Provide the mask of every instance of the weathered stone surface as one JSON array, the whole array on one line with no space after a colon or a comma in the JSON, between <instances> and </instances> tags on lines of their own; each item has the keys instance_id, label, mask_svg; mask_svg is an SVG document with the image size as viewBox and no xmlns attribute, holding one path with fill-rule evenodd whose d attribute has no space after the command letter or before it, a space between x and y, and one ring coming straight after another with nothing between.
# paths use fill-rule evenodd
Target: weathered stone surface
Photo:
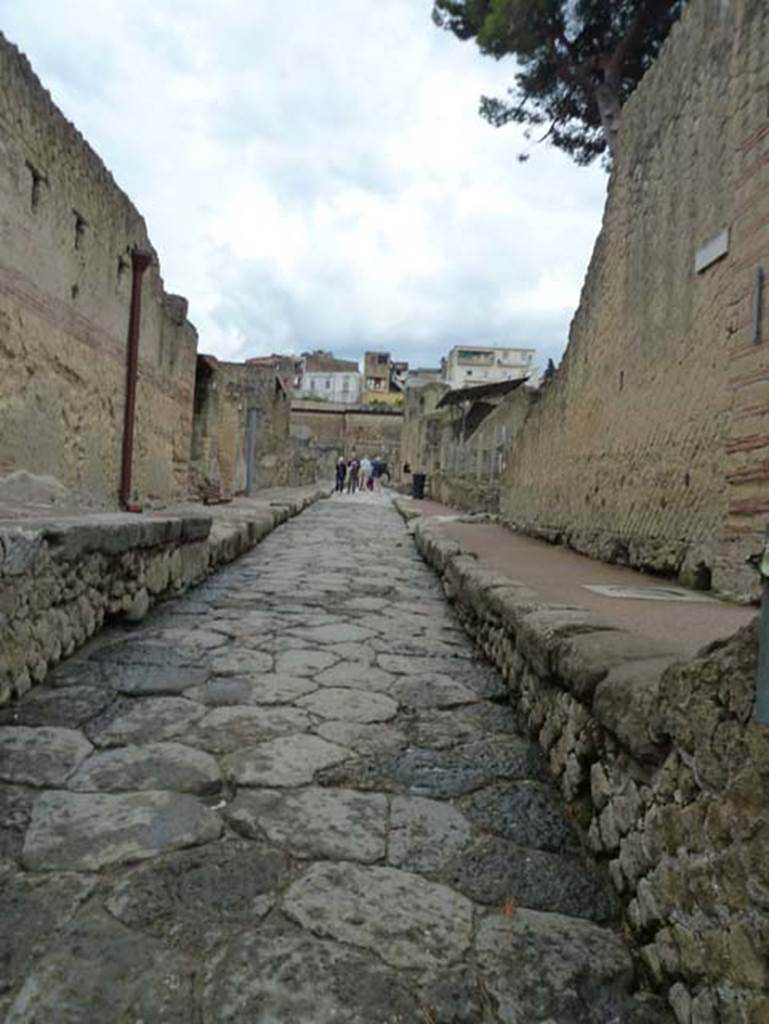
<instances>
[{"instance_id":1,"label":"weathered stone surface","mask_svg":"<svg viewBox=\"0 0 769 1024\"><path fill-rule=\"evenodd\" d=\"M471 704L478 701L478 695L446 675L434 674L425 674L400 679L391 686L389 693L402 705L414 708L450 708L465 704Z\"/></svg>"},{"instance_id":2,"label":"weathered stone surface","mask_svg":"<svg viewBox=\"0 0 769 1024\"><path fill-rule=\"evenodd\" d=\"M315 650L302 649L287 651L277 655L275 661L275 673L295 676L313 676L317 673L334 665L338 660L337 656L325 650Z\"/></svg>"},{"instance_id":3,"label":"weathered stone surface","mask_svg":"<svg viewBox=\"0 0 769 1024\"><path fill-rule=\"evenodd\" d=\"M308 711L323 718L362 723L380 722L392 719L398 711L398 703L385 695L349 688L338 688L324 687L316 692L298 700L297 704Z\"/></svg>"},{"instance_id":4,"label":"weathered stone surface","mask_svg":"<svg viewBox=\"0 0 769 1024\"><path fill-rule=\"evenodd\" d=\"M183 664L178 666L152 665L120 665L112 669L106 668L105 673L111 685L119 692L129 696L178 695L188 688L205 683L210 675L209 667Z\"/></svg>"},{"instance_id":5,"label":"weathered stone surface","mask_svg":"<svg viewBox=\"0 0 769 1024\"><path fill-rule=\"evenodd\" d=\"M472 840L472 828L466 818L449 803L416 797L394 797L392 801L390 832L388 847L388 863L396 867L419 873L433 874L441 870L450 859Z\"/></svg>"},{"instance_id":6,"label":"weathered stone surface","mask_svg":"<svg viewBox=\"0 0 769 1024\"><path fill-rule=\"evenodd\" d=\"M351 751L312 735L295 734L243 749L227 756L222 763L226 775L239 785L288 787L302 785L312 782L315 772L330 765L338 764L351 756Z\"/></svg>"},{"instance_id":7,"label":"weathered stone surface","mask_svg":"<svg viewBox=\"0 0 769 1024\"><path fill-rule=\"evenodd\" d=\"M24 696L15 706L9 706L1 712L0 722L4 724L13 722L18 725L55 727L76 729L103 711L114 700L114 694L108 686L73 685L65 689L37 687Z\"/></svg>"},{"instance_id":8,"label":"weathered stone surface","mask_svg":"<svg viewBox=\"0 0 769 1024\"><path fill-rule=\"evenodd\" d=\"M94 745L101 748L137 743L166 740L178 735L205 714L205 708L198 703L177 697L122 699L109 708L107 712L90 722L85 728L85 732Z\"/></svg>"},{"instance_id":9,"label":"weathered stone surface","mask_svg":"<svg viewBox=\"0 0 769 1024\"><path fill-rule=\"evenodd\" d=\"M245 676L271 672L273 667L273 660L272 655L249 648L229 648L215 651L211 658L211 667L214 674L220 676Z\"/></svg>"},{"instance_id":10,"label":"weathered stone surface","mask_svg":"<svg viewBox=\"0 0 769 1024\"><path fill-rule=\"evenodd\" d=\"M355 688L368 691L387 692L395 680L392 675L372 665L354 661L340 663L320 673L315 677L315 681L323 686Z\"/></svg>"},{"instance_id":11,"label":"weathered stone surface","mask_svg":"<svg viewBox=\"0 0 769 1024\"><path fill-rule=\"evenodd\" d=\"M105 904L109 912L127 926L187 948L207 948L227 930L246 928L250 929L272 909L280 891L289 878L289 864L286 854L266 844L231 839L160 856L137 867L118 881Z\"/></svg>"},{"instance_id":12,"label":"weathered stone surface","mask_svg":"<svg viewBox=\"0 0 769 1024\"><path fill-rule=\"evenodd\" d=\"M316 937L284 923L277 923L259 930L249 930L234 938L207 967L203 1006L204 1020L284 1022L288 1024L415 1024L421 1017L416 998L409 990L408 981L374 955L362 953L343 945Z\"/></svg>"},{"instance_id":13,"label":"weathered stone surface","mask_svg":"<svg viewBox=\"0 0 769 1024\"><path fill-rule=\"evenodd\" d=\"M550 911L604 922L617 912L616 902L607 884L582 857L552 853L514 845L504 840L493 837L484 837L456 855L446 869L444 879L475 901L500 907L511 901L520 906L535 910Z\"/></svg>"},{"instance_id":14,"label":"weathered stone surface","mask_svg":"<svg viewBox=\"0 0 769 1024\"><path fill-rule=\"evenodd\" d=\"M517 734L512 708L484 702L464 706L445 711L423 709L415 719L411 733L414 745L425 748L440 749L479 740L490 738L496 734Z\"/></svg>"},{"instance_id":15,"label":"weathered stone surface","mask_svg":"<svg viewBox=\"0 0 769 1024\"><path fill-rule=\"evenodd\" d=\"M6 1018L6 1024L29 1024L33 1021L55 1021L61 1024L79 1024L86 1021L98 1021L102 1024L122 1024L126 1021L169 1024L185 1024L194 1019L193 970L186 958L148 937L127 929L104 914L92 914L76 921L32 971L14 1001Z\"/></svg>"},{"instance_id":16,"label":"weathered stone surface","mask_svg":"<svg viewBox=\"0 0 769 1024\"><path fill-rule=\"evenodd\" d=\"M218 677L209 681L205 686L195 687L185 692L185 696L211 706L259 704L267 705L289 703L317 690L317 684L306 678L294 677L269 673L249 678L227 677Z\"/></svg>"},{"instance_id":17,"label":"weathered stone surface","mask_svg":"<svg viewBox=\"0 0 769 1024\"><path fill-rule=\"evenodd\" d=\"M380 723L372 724L333 720L322 722L316 729L317 734L329 741L348 748L356 753L373 755L393 753L403 749L408 742L405 734L393 726Z\"/></svg>"},{"instance_id":18,"label":"weathered stone surface","mask_svg":"<svg viewBox=\"0 0 769 1024\"><path fill-rule=\"evenodd\" d=\"M32 805L39 794L37 790L20 786L0 783L0 870L17 863L20 858L24 835L31 816Z\"/></svg>"},{"instance_id":19,"label":"weathered stone surface","mask_svg":"<svg viewBox=\"0 0 769 1024\"><path fill-rule=\"evenodd\" d=\"M0 727L0 780L42 787L63 786L81 762L92 750L92 746L79 731L61 728L14 726Z\"/></svg>"},{"instance_id":20,"label":"weathered stone surface","mask_svg":"<svg viewBox=\"0 0 769 1024\"><path fill-rule=\"evenodd\" d=\"M366 640L375 635L375 630L348 623L339 623L310 627L302 630L301 635L302 639L311 643L329 644L356 643Z\"/></svg>"},{"instance_id":21,"label":"weathered stone surface","mask_svg":"<svg viewBox=\"0 0 769 1024\"><path fill-rule=\"evenodd\" d=\"M137 794L43 793L34 805L22 852L23 865L31 871L94 871L111 864L151 857L163 852L212 841L221 833L220 817L189 796L150 791Z\"/></svg>"},{"instance_id":22,"label":"weathered stone surface","mask_svg":"<svg viewBox=\"0 0 769 1024\"><path fill-rule=\"evenodd\" d=\"M494 1001L501 1019L507 1021L569 1022L575 1024L593 1024L624 1021L633 975L632 962L624 945L614 933L589 922L570 917L518 909L509 915L491 914L480 923L476 943L478 962L488 991ZM649 1017L649 1024L658 1018Z\"/></svg>"},{"instance_id":23,"label":"weathered stone surface","mask_svg":"<svg viewBox=\"0 0 769 1024\"><path fill-rule=\"evenodd\" d=\"M552 787L542 783L524 781L498 784L477 791L461 801L461 809L468 819L486 830L510 840L517 845L552 851L579 849L579 838L574 827L564 814L564 810Z\"/></svg>"},{"instance_id":24,"label":"weathered stone surface","mask_svg":"<svg viewBox=\"0 0 769 1024\"><path fill-rule=\"evenodd\" d=\"M215 759L203 751L179 743L163 742L105 750L93 755L84 761L69 781L68 788L76 792L163 790L200 794L216 792L221 785L221 775Z\"/></svg>"},{"instance_id":25,"label":"weathered stone surface","mask_svg":"<svg viewBox=\"0 0 769 1024\"><path fill-rule=\"evenodd\" d=\"M193 729L184 735L186 740L212 753L229 753L278 736L283 736L308 730L311 726L311 720L307 711L292 706L268 706L262 707L233 705L213 709L195 724Z\"/></svg>"},{"instance_id":26,"label":"weathered stone surface","mask_svg":"<svg viewBox=\"0 0 769 1024\"><path fill-rule=\"evenodd\" d=\"M295 856L322 859L329 858L370 863L384 857L387 819L387 802L384 796L359 793L355 791L309 787L296 792L286 792L266 790L240 793L224 814L234 827L244 835L255 836L263 835Z\"/></svg>"},{"instance_id":27,"label":"weathered stone surface","mask_svg":"<svg viewBox=\"0 0 769 1024\"><path fill-rule=\"evenodd\" d=\"M445 886L428 882L410 873L391 868L321 863L312 865L289 889L284 900L285 911L300 924L318 934L376 952L385 962L402 967L431 967L458 962L465 956L471 941L472 921L472 903Z\"/></svg>"}]
</instances>

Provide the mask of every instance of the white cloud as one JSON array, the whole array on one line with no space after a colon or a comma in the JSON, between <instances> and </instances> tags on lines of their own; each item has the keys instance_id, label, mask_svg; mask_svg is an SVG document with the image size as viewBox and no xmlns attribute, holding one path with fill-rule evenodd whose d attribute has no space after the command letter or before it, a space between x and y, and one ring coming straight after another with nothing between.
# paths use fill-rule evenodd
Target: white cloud
<instances>
[{"instance_id":1,"label":"white cloud","mask_svg":"<svg viewBox=\"0 0 769 1024\"><path fill-rule=\"evenodd\" d=\"M488 340L535 345L543 361L563 347L601 214L606 182L602 170L577 168L558 152L538 146L526 165L515 160L524 143L517 128L494 130L476 116L480 93L502 94L513 72L509 64L493 62L430 24L430 0L389 0L362 8L359 0L219 0L164 0L133 7L113 0L38 0L28 6L0 0L3 31L24 50L59 105L83 132L145 215L169 289L186 294L205 350L229 357L321 346L354 356L375 345L418 363L435 363L449 344Z\"/></svg>"}]
</instances>

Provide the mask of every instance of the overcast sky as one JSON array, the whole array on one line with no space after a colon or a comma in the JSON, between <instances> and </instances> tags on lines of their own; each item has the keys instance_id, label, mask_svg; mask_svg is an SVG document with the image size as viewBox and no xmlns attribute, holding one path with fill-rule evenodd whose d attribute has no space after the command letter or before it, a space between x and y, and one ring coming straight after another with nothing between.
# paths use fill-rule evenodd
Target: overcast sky
<instances>
[{"instance_id":1,"label":"overcast sky","mask_svg":"<svg viewBox=\"0 0 769 1024\"><path fill-rule=\"evenodd\" d=\"M452 344L511 344L537 348L539 365L562 352L601 216L607 177L600 168L580 169L553 149L534 145L527 163L516 161L525 144L517 127L493 129L476 115L480 93L502 94L513 73L512 64L495 62L430 23L431 0L138 0L0 0L0 27L27 55L56 102L88 139L145 217L168 290L186 295L203 350L232 360L272 352L323 348L353 359L369 348L385 349L415 365L435 365Z\"/></svg>"}]
</instances>

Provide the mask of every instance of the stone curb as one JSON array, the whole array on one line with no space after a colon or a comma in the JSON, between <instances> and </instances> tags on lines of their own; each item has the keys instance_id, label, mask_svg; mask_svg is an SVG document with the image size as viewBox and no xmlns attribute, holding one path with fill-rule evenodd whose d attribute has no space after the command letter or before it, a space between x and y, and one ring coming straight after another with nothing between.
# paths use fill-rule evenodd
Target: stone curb
<instances>
[{"instance_id":1,"label":"stone curb","mask_svg":"<svg viewBox=\"0 0 769 1024\"><path fill-rule=\"evenodd\" d=\"M152 606L165 598L177 596L256 545L276 527L331 492L325 485L277 495L274 500L240 499L229 505L215 506L202 515L198 505L141 515L115 514L0 523L0 706L44 679L49 668L78 649L111 617L140 622Z\"/></svg>"}]
</instances>

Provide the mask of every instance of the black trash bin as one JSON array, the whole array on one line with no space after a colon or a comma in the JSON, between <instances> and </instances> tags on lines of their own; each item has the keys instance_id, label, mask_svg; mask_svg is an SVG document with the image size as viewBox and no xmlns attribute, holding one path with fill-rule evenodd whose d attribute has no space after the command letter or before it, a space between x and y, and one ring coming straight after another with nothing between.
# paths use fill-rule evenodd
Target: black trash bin
<instances>
[{"instance_id":1,"label":"black trash bin","mask_svg":"<svg viewBox=\"0 0 769 1024\"><path fill-rule=\"evenodd\" d=\"M424 499L425 493L426 474L422 473L414 473L412 476L412 497L415 499Z\"/></svg>"}]
</instances>

